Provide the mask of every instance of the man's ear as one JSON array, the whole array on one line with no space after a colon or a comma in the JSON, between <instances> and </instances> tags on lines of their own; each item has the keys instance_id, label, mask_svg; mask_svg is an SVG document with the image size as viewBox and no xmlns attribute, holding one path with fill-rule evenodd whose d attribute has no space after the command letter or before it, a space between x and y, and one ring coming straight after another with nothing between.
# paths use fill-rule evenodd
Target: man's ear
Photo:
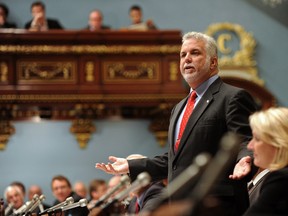
<instances>
[{"instance_id":1,"label":"man's ear","mask_svg":"<svg viewBox=\"0 0 288 216\"><path fill-rule=\"evenodd\" d=\"M215 70L217 69L218 65L218 61L216 57L212 57L211 59L210 66L210 70L214 71Z\"/></svg>"}]
</instances>

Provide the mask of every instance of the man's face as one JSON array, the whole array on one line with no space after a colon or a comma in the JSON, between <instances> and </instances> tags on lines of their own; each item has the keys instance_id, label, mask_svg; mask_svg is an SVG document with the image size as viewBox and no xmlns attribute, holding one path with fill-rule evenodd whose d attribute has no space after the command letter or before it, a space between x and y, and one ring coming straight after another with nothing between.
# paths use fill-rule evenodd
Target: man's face
<instances>
[{"instance_id":1,"label":"man's face","mask_svg":"<svg viewBox=\"0 0 288 216\"><path fill-rule=\"evenodd\" d=\"M142 21L142 15L141 11L137 10L131 10L130 13L130 17L132 24L134 24L141 23Z\"/></svg>"},{"instance_id":2,"label":"man's face","mask_svg":"<svg viewBox=\"0 0 288 216\"><path fill-rule=\"evenodd\" d=\"M207 56L206 48L204 41L193 39L195 38L190 38L185 41L182 45L180 55L180 70L183 77L189 85L191 87L194 89L198 87L202 83L208 79L212 76L217 73L217 72L214 66L217 65L217 57L212 57Z\"/></svg>"},{"instance_id":3,"label":"man's face","mask_svg":"<svg viewBox=\"0 0 288 216\"><path fill-rule=\"evenodd\" d=\"M33 18L38 17L44 17L45 13L44 8L43 10L42 6L34 6L31 10L31 11Z\"/></svg>"},{"instance_id":4,"label":"man's face","mask_svg":"<svg viewBox=\"0 0 288 216\"><path fill-rule=\"evenodd\" d=\"M101 29L102 23L102 17L100 13L95 11L93 13L92 11L89 17L89 23L90 29L94 30L98 30Z\"/></svg>"},{"instance_id":5,"label":"man's face","mask_svg":"<svg viewBox=\"0 0 288 216\"><path fill-rule=\"evenodd\" d=\"M7 202L10 203L14 203L14 208L17 209L21 207L24 203L24 198L22 194L18 191L15 189L10 190L7 194Z\"/></svg>"},{"instance_id":6,"label":"man's face","mask_svg":"<svg viewBox=\"0 0 288 216\"><path fill-rule=\"evenodd\" d=\"M63 180L54 180L52 183L52 191L56 199L60 202L62 202L66 200L66 198L68 198L72 191L67 182Z\"/></svg>"}]
</instances>

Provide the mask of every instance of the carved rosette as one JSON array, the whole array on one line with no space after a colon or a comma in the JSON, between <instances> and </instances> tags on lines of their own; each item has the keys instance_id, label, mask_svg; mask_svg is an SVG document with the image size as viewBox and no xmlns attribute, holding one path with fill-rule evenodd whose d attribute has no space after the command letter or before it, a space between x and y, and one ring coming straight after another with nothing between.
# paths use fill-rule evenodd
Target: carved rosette
<instances>
[{"instance_id":1,"label":"carved rosette","mask_svg":"<svg viewBox=\"0 0 288 216\"><path fill-rule=\"evenodd\" d=\"M15 133L15 129L13 125L12 125L10 121L3 120L5 121L0 121L0 150L4 150L5 149L11 135L13 135Z\"/></svg>"},{"instance_id":2,"label":"carved rosette","mask_svg":"<svg viewBox=\"0 0 288 216\"><path fill-rule=\"evenodd\" d=\"M153 118L149 127L150 131L153 132L156 139L161 147L163 147L167 144L168 132L169 123L171 110L173 106L173 105L165 103L161 104L160 104L157 109L156 109L151 113L154 118Z\"/></svg>"},{"instance_id":3,"label":"carved rosette","mask_svg":"<svg viewBox=\"0 0 288 216\"><path fill-rule=\"evenodd\" d=\"M92 120L90 119L75 119L77 120L73 120L72 125L70 129L70 132L74 134L79 144L80 148L84 149L85 147L86 149L87 144L90 139L92 133L96 131L96 127L93 124Z\"/></svg>"}]
</instances>

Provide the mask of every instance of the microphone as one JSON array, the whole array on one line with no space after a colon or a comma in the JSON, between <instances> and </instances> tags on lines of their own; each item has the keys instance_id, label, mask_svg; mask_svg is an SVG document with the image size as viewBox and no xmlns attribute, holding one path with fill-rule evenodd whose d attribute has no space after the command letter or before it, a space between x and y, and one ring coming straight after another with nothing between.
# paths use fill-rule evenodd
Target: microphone
<instances>
[{"instance_id":1,"label":"microphone","mask_svg":"<svg viewBox=\"0 0 288 216\"><path fill-rule=\"evenodd\" d=\"M87 199L83 198L85 199L82 199L75 203L72 203L72 204L61 207L62 212L63 211L66 211L71 209L79 207L83 207L87 206L88 202Z\"/></svg>"},{"instance_id":2,"label":"microphone","mask_svg":"<svg viewBox=\"0 0 288 216\"><path fill-rule=\"evenodd\" d=\"M38 194L34 194L33 198L30 200L29 204L28 204L23 212L25 212L22 214L26 215L30 209L35 203L35 201L36 203L38 199L39 201L39 195Z\"/></svg>"},{"instance_id":3,"label":"microphone","mask_svg":"<svg viewBox=\"0 0 288 216\"><path fill-rule=\"evenodd\" d=\"M29 205L30 201L28 201L24 204L13 213L13 215L22 215L26 209L27 206Z\"/></svg>"},{"instance_id":4,"label":"microphone","mask_svg":"<svg viewBox=\"0 0 288 216\"><path fill-rule=\"evenodd\" d=\"M108 208L117 202L123 200L129 193L134 191L138 189L146 186L150 183L151 179L150 175L146 172L143 172L138 175L136 180L133 182L132 182L131 186L126 189L118 194L111 200L103 206L102 207L103 211L104 210Z\"/></svg>"},{"instance_id":5,"label":"microphone","mask_svg":"<svg viewBox=\"0 0 288 216\"><path fill-rule=\"evenodd\" d=\"M192 199L192 203L189 215L194 215L196 209L200 203L210 191L216 181L219 177L231 164L235 159L238 153L240 140L238 135L231 132L227 132L222 138L220 142L220 148L205 170L198 182L194 188L191 192L189 197Z\"/></svg>"},{"instance_id":6,"label":"microphone","mask_svg":"<svg viewBox=\"0 0 288 216\"><path fill-rule=\"evenodd\" d=\"M56 209L59 209L60 207L68 205L74 203L74 201L73 197L68 197L66 200L56 205L49 208L44 211L39 213L39 215L47 214L48 213L52 212Z\"/></svg>"},{"instance_id":7,"label":"microphone","mask_svg":"<svg viewBox=\"0 0 288 216\"><path fill-rule=\"evenodd\" d=\"M108 198L118 190L126 185L130 182L130 178L126 175L123 175L121 178L119 183L112 188L105 194L99 198L99 199L95 204L93 208L98 207L104 203Z\"/></svg>"},{"instance_id":8,"label":"microphone","mask_svg":"<svg viewBox=\"0 0 288 216\"><path fill-rule=\"evenodd\" d=\"M167 187L162 190L162 192L159 197L159 201L158 199L153 207L156 208L161 205L168 200L173 196L174 199L180 198L184 198L183 197L185 193L187 196L187 191L191 190L191 188L195 185L204 169L208 164L211 159L211 158L210 154L206 153L201 153L195 157L192 164L187 167L183 172L167 185Z\"/></svg>"},{"instance_id":9,"label":"microphone","mask_svg":"<svg viewBox=\"0 0 288 216\"><path fill-rule=\"evenodd\" d=\"M39 198L38 196L38 198L30 208L31 209L27 209L25 212L25 215L31 213L40 205L43 200L45 200L46 197L42 194L42 196L41 194Z\"/></svg>"},{"instance_id":10,"label":"microphone","mask_svg":"<svg viewBox=\"0 0 288 216\"><path fill-rule=\"evenodd\" d=\"M12 210L14 206L14 203L9 203L9 204L5 209L5 213L4 214L5 216L9 215L9 214Z\"/></svg>"}]
</instances>

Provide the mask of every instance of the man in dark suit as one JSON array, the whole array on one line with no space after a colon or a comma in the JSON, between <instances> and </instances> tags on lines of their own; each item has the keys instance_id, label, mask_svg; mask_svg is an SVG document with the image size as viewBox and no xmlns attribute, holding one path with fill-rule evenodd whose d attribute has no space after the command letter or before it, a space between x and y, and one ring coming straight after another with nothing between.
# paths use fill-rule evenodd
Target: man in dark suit
<instances>
[{"instance_id":1,"label":"man in dark suit","mask_svg":"<svg viewBox=\"0 0 288 216\"><path fill-rule=\"evenodd\" d=\"M60 24L58 20L54 19L46 18L45 11L45 7L44 3L38 1L31 4L31 11L33 19L26 23L25 25L25 29L28 29L36 31L43 31L51 29L63 29L62 25Z\"/></svg>"},{"instance_id":2,"label":"man in dark suit","mask_svg":"<svg viewBox=\"0 0 288 216\"><path fill-rule=\"evenodd\" d=\"M171 182L190 165L195 157L202 152L207 152L214 156L218 150L218 145L222 137L226 132L231 131L237 133L242 139L236 160L237 164L230 167L230 169L217 181L211 195L217 199L224 215L229 215L233 216L242 215L249 205L249 201L247 189L247 182L244 177L248 175L251 170L251 152L247 150L246 146L252 135L248 120L249 115L256 110L256 105L253 99L245 90L234 87L224 83L218 75L218 65L217 48L215 40L211 37L201 33L195 32L189 32L183 36L182 45L180 53L180 71L186 82L189 84L191 95L196 95L196 100L194 102L192 115L183 118L189 96L178 103L173 110L170 119L168 138L170 148L168 153L150 159L128 160L111 156L109 158L114 164L105 164L97 163L95 167L112 174L128 173L133 180L140 172L147 171L151 176L154 181L166 178L168 175L168 181ZM189 119L183 131L181 128L182 119ZM177 142L178 148L174 148Z\"/></svg>"},{"instance_id":3,"label":"man in dark suit","mask_svg":"<svg viewBox=\"0 0 288 216\"><path fill-rule=\"evenodd\" d=\"M8 22L7 19L9 14L9 10L8 8L5 4L1 3L0 4L0 28L16 28L16 24Z\"/></svg>"},{"instance_id":4,"label":"man in dark suit","mask_svg":"<svg viewBox=\"0 0 288 216\"><path fill-rule=\"evenodd\" d=\"M101 11L97 9L92 10L89 15L88 26L84 29L92 31L105 30L110 30L110 27L105 25L103 25L103 15Z\"/></svg>"},{"instance_id":5,"label":"man in dark suit","mask_svg":"<svg viewBox=\"0 0 288 216\"><path fill-rule=\"evenodd\" d=\"M52 192L56 199L52 206L54 206L60 203L65 201L68 197L72 197L74 201L74 203L78 202L82 198L72 191L72 187L70 181L65 177L61 175L57 175L59 176L54 176L51 183ZM64 212L64 216L87 216L89 213L89 209L88 211L87 207L76 207Z\"/></svg>"}]
</instances>

